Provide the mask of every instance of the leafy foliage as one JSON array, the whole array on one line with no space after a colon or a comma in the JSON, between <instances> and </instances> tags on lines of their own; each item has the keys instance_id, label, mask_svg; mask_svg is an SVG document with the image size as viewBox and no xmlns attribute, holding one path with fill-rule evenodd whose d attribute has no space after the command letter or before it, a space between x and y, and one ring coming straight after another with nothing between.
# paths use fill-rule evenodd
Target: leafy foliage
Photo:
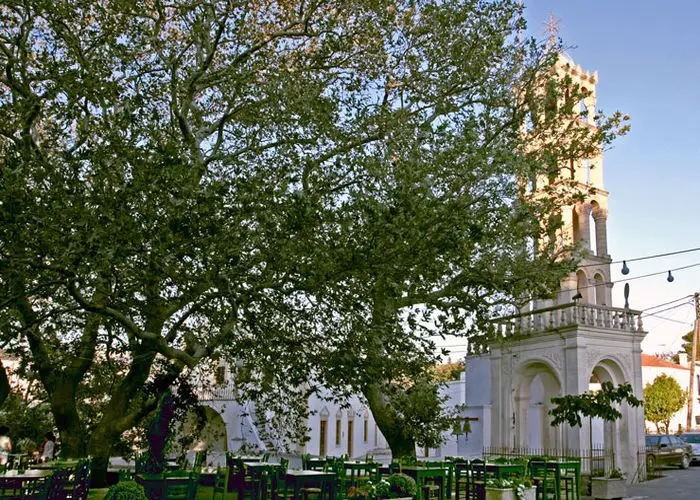
<instances>
[{"instance_id":1,"label":"leafy foliage","mask_svg":"<svg viewBox=\"0 0 700 500\"><path fill-rule=\"evenodd\" d=\"M556 406L548 412L553 418L550 425L555 426L566 423L573 427L582 425L582 417L600 418L607 421L615 421L623 416L614 405L625 402L631 406L637 407L642 405L642 401L636 398L631 384L622 384L616 387L610 382L601 382L601 389L597 391L591 391L578 395L569 395L558 397L552 397L551 402Z\"/></svg>"},{"instance_id":2,"label":"leafy foliage","mask_svg":"<svg viewBox=\"0 0 700 500\"><path fill-rule=\"evenodd\" d=\"M663 424L664 430L667 434L669 431L670 421L675 413L681 410L687 402L688 396L687 391L684 391L674 378L666 374L659 374L651 384L647 384L644 388L644 416L646 420L654 423L660 432L659 424Z\"/></svg>"},{"instance_id":3,"label":"leafy foliage","mask_svg":"<svg viewBox=\"0 0 700 500\"><path fill-rule=\"evenodd\" d=\"M390 493L398 497L415 497L417 490L417 486L415 480L411 477L402 473L395 473L388 476L387 480L390 486Z\"/></svg>"},{"instance_id":4,"label":"leafy foliage","mask_svg":"<svg viewBox=\"0 0 700 500\"><path fill-rule=\"evenodd\" d=\"M464 362L461 361L457 362L451 362L440 364L435 367L436 376L439 381L445 382L456 381L460 380L461 374L464 373Z\"/></svg>"},{"instance_id":5,"label":"leafy foliage","mask_svg":"<svg viewBox=\"0 0 700 500\"><path fill-rule=\"evenodd\" d=\"M44 433L54 430L54 422L47 403L40 400L26 400L23 394L12 391L0 410L0 425L5 425L11 430L9 435L13 442L15 453L30 453L35 450L44 438Z\"/></svg>"},{"instance_id":6,"label":"leafy foliage","mask_svg":"<svg viewBox=\"0 0 700 500\"><path fill-rule=\"evenodd\" d=\"M105 496L105 500L148 500L143 487L134 481L121 481L110 487Z\"/></svg>"},{"instance_id":7,"label":"leafy foliage","mask_svg":"<svg viewBox=\"0 0 700 500\"><path fill-rule=\"evenodd\" d=\"M491 338L487 326L492 315L534 297L551 296L571 265L567 245L532 255L524 241L556 241L558 209L583 195L555 171L592 155L625 129L625 116L596 117L598 128L580 126L580 89L549 71L557 56L531 40L516 44L514 32L523 26L521 9L515 0L481 1L404 0L200 2L192 0L97 3L36 1L0 7L0 298L0 332L12 352L30 362L46 391L67 455L109 455L123 434L143 422L178 378L222 358L229 362L236 396L281 419L279 442L302 437L305 400L322 384L340 397L362 390L376 415L387 406L380 427L387 437L393 422L399 440L420 431L428 416L416 402L438 403L425 373L436 363L432 334L470 335L477 347ZM439 421L414 439L429 443L449 421ZM522 181L551 179L536 196Z\"/></svg>"}]
</instances>

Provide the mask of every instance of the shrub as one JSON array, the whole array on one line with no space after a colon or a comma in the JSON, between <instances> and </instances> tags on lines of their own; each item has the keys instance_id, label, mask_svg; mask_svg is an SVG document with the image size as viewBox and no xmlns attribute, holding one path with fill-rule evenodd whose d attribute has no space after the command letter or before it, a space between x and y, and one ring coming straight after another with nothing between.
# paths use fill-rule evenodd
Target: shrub
<instances>
[{"instance_id":1,"label":"shrub","mask_svg":"<svg viewBox=\"0 0 700 500\"><path fill-rule=\"evenodd\" d=\"M415 480L406 474L398 473L394 474L391 474L388 478L391 493L398 497L412 497L416 495L417 487Z\"/></svg>"},{"instance_id":2,"label":"shrub","mask_svg":"<svg viewBox=\"0 0 700 500\"><path fill-rule=\"evenodd\" d=\"M122 481L110 487L104 499L105 500L148 500L148 498L145 494L143 487L134 481Z\"/></svg>"}]
</instances>

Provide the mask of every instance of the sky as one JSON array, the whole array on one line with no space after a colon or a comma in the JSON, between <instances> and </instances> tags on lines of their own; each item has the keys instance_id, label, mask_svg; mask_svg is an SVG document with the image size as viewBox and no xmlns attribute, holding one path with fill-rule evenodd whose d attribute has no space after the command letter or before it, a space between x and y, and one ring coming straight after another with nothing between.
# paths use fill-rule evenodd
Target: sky
<instances>
[{"instance_id":1,"label":"sky","mask_svg":"<svg viewBox=\"0 0 700 500\"><path fill-rule=\"evenodd\" d=\"M700 28L700 3L695 0L676 0L669 2L654 0L620 1L596 0L524 0L528 35L545 40L545 25L551 12L559 21L559 33L568 54L586 70L599 72L598 107L608 114L618 110L631 116L631 130L625 137L619 138L605 154L603 164L605 188L609 193L608 250L614 261L672 252L700 247ZM665 307L649 310L659 316L642 316L648 333L642 344L644 352L652 354L679 350L682 344L681 336L692 329L695 313L691 295L700 289L700 250L679 255L628 263L630 274L621 275L622 264L612 264L611 272L612 281L658 272L666 274L630 281L629 306L640 311L687 296L691 297L669 305L681 307L661 312ZM613 287L613 306L624 307L623 282ZM666 271L695 264L699 266L672 272L675 281L668 283ZM452 359L464 356L464 348L454 347ZM450 339L449 345L460 343Z\"/></svg>"}]
</instances>

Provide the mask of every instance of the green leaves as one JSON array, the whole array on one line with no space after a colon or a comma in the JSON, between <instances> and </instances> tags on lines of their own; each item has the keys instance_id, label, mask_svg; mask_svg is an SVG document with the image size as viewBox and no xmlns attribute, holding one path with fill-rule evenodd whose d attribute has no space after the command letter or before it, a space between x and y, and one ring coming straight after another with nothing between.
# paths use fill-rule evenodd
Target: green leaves
<instances>
[{"instance_id":1,"label":"green leaves","mask_svg":"<svg viewBox=\"0 0 700 500\"><path fill-rule=\"evenodd\" d=\"M550 416L554 417L551 422L552 427L565 423L573 427L582 425L581 417L598 418L608 421L613 421L623 417L616 405L625 403L633 407L641 406L643 402L634 396L633 387L629 384L622 384L616 387L610 382L601 382L601 389L597 391L591 391L578 395L568 395L560 397L552 397L551 402L557 406L548 412Z\"/></svg>"},{"instance_id":2,"label":"green leaves","mask_svg":"<svg viewBox=\"0 0 700 500\"><path fill-rule=\"evenodd\" d=\"M683 409L686 404L688 399L688 395L674 378L662 372L651 384L647 384L644 388L644 414L645 420L655 423L658 429L660 423L663 423L667 434L669 431L669 424L674 414Z\"/></svg>"}]
</instances>

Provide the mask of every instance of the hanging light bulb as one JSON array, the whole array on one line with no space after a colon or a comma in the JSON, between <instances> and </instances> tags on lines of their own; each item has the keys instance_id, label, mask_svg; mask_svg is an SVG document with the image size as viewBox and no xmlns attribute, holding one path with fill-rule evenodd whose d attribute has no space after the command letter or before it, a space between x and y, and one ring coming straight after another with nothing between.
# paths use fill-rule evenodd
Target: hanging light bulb
<instances>
[{"instance_id":1,"label":"hanging light bulb","mask_svg":"<svg viewBox=\"0 0 700 500\"><path fill-rule=\"evenodd\" d=\"M621 272L624 276L625 275L629 274L630 271L626 263L626 261L623 261L623 266Z\"/></svg>"},{"instance_id":2,"label":"hanging light bulb","mask_svg":"<svg viewBox=\"0 0 700 500\"><path fill-rule=\"evenodd\" d=\"M673 282L675 278L673 276L670 270L668 272L667 281L669 282Z\"/></svg>"}]
</instances>

